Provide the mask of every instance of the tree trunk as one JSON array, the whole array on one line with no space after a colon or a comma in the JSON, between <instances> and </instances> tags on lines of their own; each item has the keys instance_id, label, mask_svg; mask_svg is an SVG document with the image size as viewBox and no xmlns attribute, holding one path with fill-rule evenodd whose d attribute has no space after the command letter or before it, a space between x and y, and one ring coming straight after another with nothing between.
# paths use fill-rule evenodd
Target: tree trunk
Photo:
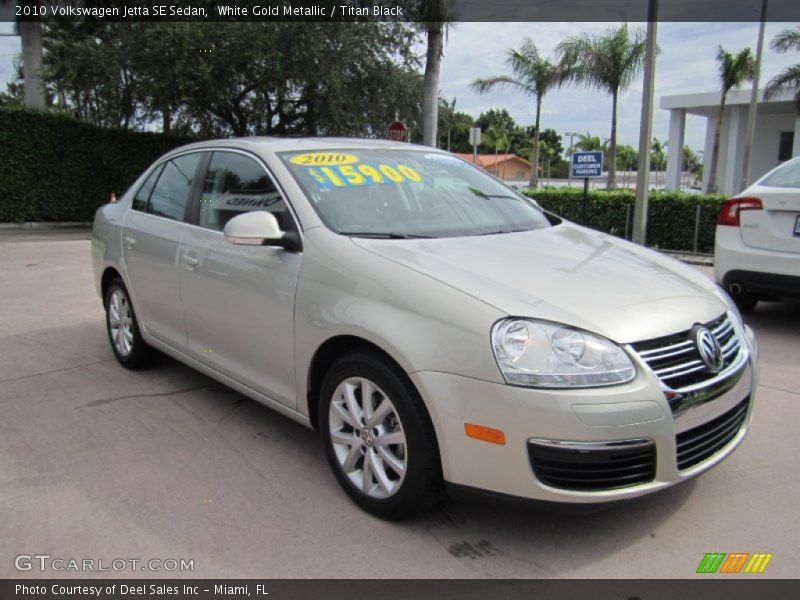
<instances>
[{"instance_id":1,"label":"tree trunk","mask_svg":"<svg viewBox=\"0 0 800 600\"><path fill-rule=\"evenodd\" d=\"M18 25L21 41L23 68L24 90L24 104L29 107L40 109L45 108L45 96L40 74L42 63L42 23L38 21L20 21Z\"/></svg>"},{"instance_id":2,"label":"tree trunk","mask_svg":"<svg viewBox=\"0 0 800 600\"><path fill-rule=\"evenodd\" d=\"M427 51L423 87L423 144L436 147L438 115L438 94L440 66L443 48L443 23L430 23L427 30Z\"/></svg>"},{"instance_id":3,"label":"tree trunk","mask_svg":"<svg viewBox=\"0 0 800 600\"><path fill-rule=\"evenodd\" d=\"M532 169L529 181L529 187L536 189L538 186L538 168L539 156L540 124L541 102L541 97L537 97L536 106L535 128L534 133L531 156Z\"/></svg>"},{"instance_id":4,"label":"tree trunk","mask_svg":"<svg viewBox=\"0 0 800 600\"><path fill-rule=\"evenodd\" d=\"M171 134L171 110L168 108L164 108L162 111L162 132L167 135Z\"/></svg>"},{"instance_id":5,"label":"tree trunk","mask_svg":"<svg viewBox=\"0 0 800 600\"><path fill-rule=\"evenodd\" d=\"M617 114L618 92L616 89L612 94L612 122L611 135L609 143L609 154L608 161L609 167L607 181L607 189L612 191L616 186L616 171L617 129Z\"/></svg>"},{"instance_id":6,"label":"tree trunk","mask_svg":"<svg viewBox=\"0 0 800 600\"><path fill-rule=\"evenodd\" d=\"M715 130L708 179L705 192L707 194L717 193L717 186L716 182L717 176L719 152L721 129L723 121L723 115L725 107L727 92L723 91L720 104L720 107Z\"/></svg>"}]
</instances>

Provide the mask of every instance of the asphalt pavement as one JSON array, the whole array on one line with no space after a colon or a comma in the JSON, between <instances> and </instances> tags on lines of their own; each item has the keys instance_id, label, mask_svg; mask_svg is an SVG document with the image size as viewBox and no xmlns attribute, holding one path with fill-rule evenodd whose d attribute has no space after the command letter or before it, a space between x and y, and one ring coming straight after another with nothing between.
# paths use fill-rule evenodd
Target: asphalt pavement
<instances>
[{"instance_id":1,"label":"asphalt pavement","mask_svg":"<svg viewBox=\"0 0 800 600\"><path fill-rule=\"evenodd\" d=\"M774 557L762 577L797 577L800 482L797 447L800 416L800 304L761 304L746 320L756 331L761 351L761 379L751 434L730 458L705 475L667 491L591 514L494 503L465 503L448 500L428 514L411 521L390 524L367 515L350 502L330 474L316 434L167 357L143 372L128 372L114 361L106 335L101 304L93 287L87 236L74 233L0 235L0 541L0 577L109 576L137 577L380 578L566 577L691 578L706 552L770 552ZM108 572L17 570L14 563L18 555L49 555L51 559L136 560L193 560L193 572L141 571L141 566Z\"/></svg>"}]
</instances>

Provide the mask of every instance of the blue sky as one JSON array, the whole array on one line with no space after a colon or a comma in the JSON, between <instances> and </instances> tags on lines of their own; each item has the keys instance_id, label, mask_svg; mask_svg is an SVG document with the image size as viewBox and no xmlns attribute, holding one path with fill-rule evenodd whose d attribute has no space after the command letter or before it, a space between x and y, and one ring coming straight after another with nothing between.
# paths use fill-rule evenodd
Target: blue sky
<instances>
[{"instance_id":1,"label":"blue sky","mask_svg":"<svg viewBox=\"0 0 800 600\"><path fill-rule=\"evenodd\" d=\"M520 46L525 37L532 37L542 53L549 54L562 39L579 32L600 33L610 26L604 23L461 23L450 27L441 68L440 89L443 96L457 99L457 108L475 116L490 108L507 108L519 123L530 126L534 121L534 108L532 100L516 93L502 92L478 95L468 86L474 78L507 72L505 61L507 49ZM660 95L712 91L718 88L715 58L719 44L734 52L748 45L755 49L758 25L754 23L660 23L658 31L658 42L661 49L656 68L656 100L654 116L654 135L662 139L667 137L668 112L658 108ZM587 132L605 138L610 134L611 98L602 92L571 87L557 90L545 97L541 127L565 131ZM637 146L642 82L641 75L619 101L619 141ZM768 42L780 30L797 25L793 23L767 23L762 83L785 66L800 61L798 54L778 55L769 50ZM15 37L0 37L0 88L5 89L5 82L13 76L12 60L19 51L19 39ZM706 119L688 116L685 143L695 150L703 148ZM12 23L0 23L0 33L12 31Z\"/></svg>"}]
</instances>

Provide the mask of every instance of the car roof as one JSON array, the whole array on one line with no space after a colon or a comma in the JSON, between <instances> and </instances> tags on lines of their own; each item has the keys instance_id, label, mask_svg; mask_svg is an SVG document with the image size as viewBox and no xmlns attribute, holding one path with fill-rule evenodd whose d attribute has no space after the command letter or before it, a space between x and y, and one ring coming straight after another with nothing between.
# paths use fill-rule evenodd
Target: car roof
<instances>
[{"instance_id":1,"label":"car roof","mask_svg":"<svg viewBox=\"0 0 800 600\"><path fill-rule=\"evenodd\" d=\"M437 150L428 146L378 139L341 137L281 137L254 136L250 137L227 138L201 141L182 146L173 150L170 154L192 150L226 147L246 149L257 152L309 151L339 149L374 149L421 150L432 152Z\"/></svg>"}]
</instances>

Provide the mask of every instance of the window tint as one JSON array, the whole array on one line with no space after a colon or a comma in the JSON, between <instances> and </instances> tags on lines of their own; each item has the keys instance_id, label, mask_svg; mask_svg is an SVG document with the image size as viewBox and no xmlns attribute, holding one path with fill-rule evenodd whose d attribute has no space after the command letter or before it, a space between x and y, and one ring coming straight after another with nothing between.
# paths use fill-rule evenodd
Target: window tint
<instances>
[{"instance_id":1,"label":"window tint","mask_svg":"<svg viewBox=\"0 0 800 600\"><path fill-rule=\"evenodd\" d=\"M201 157L201 153L194 153L185 155L169 161L165 164L150 197L147 211L152 214L171 219L182 221L196 169Z\"/></svg>"},{"instance_id":2,"label":"window tint","mask_svg":"<svg viewBox=\"0 0 800 600\"><path fill-rule=\"evenodd\" d=\"M779 187L800 188L800 160L795 160L791 162L784 164L763 180L759 182L761 185Z\"/></svg>"},{"instance_id":3,"label":"window tint","mask_svg":"<svg viewBox=\"0 0 800 600\"><path fill-rule=\"evenodd\" d=\"M282 230L289 231L294 229L293 221L286 204L269 176L262 166L253 159L240 154L227 152L214 152L211 159L205 181L200 206L198 224L203 227L221 231L230 219L241 213L258 210L267 210L275 215Z\"/></svg>"},{"instance_id":4,"label":"window tint","mask_svg":"<svg viewBox=\"0 0 800 600\"><path fill-rule=\"evenodd\" d=\"M132 208L141 211L146 211L148 202L154 186L163 166L160 166L153 170L153 171L138 190L132 202Z\"/></svg>"}]
</instances>

